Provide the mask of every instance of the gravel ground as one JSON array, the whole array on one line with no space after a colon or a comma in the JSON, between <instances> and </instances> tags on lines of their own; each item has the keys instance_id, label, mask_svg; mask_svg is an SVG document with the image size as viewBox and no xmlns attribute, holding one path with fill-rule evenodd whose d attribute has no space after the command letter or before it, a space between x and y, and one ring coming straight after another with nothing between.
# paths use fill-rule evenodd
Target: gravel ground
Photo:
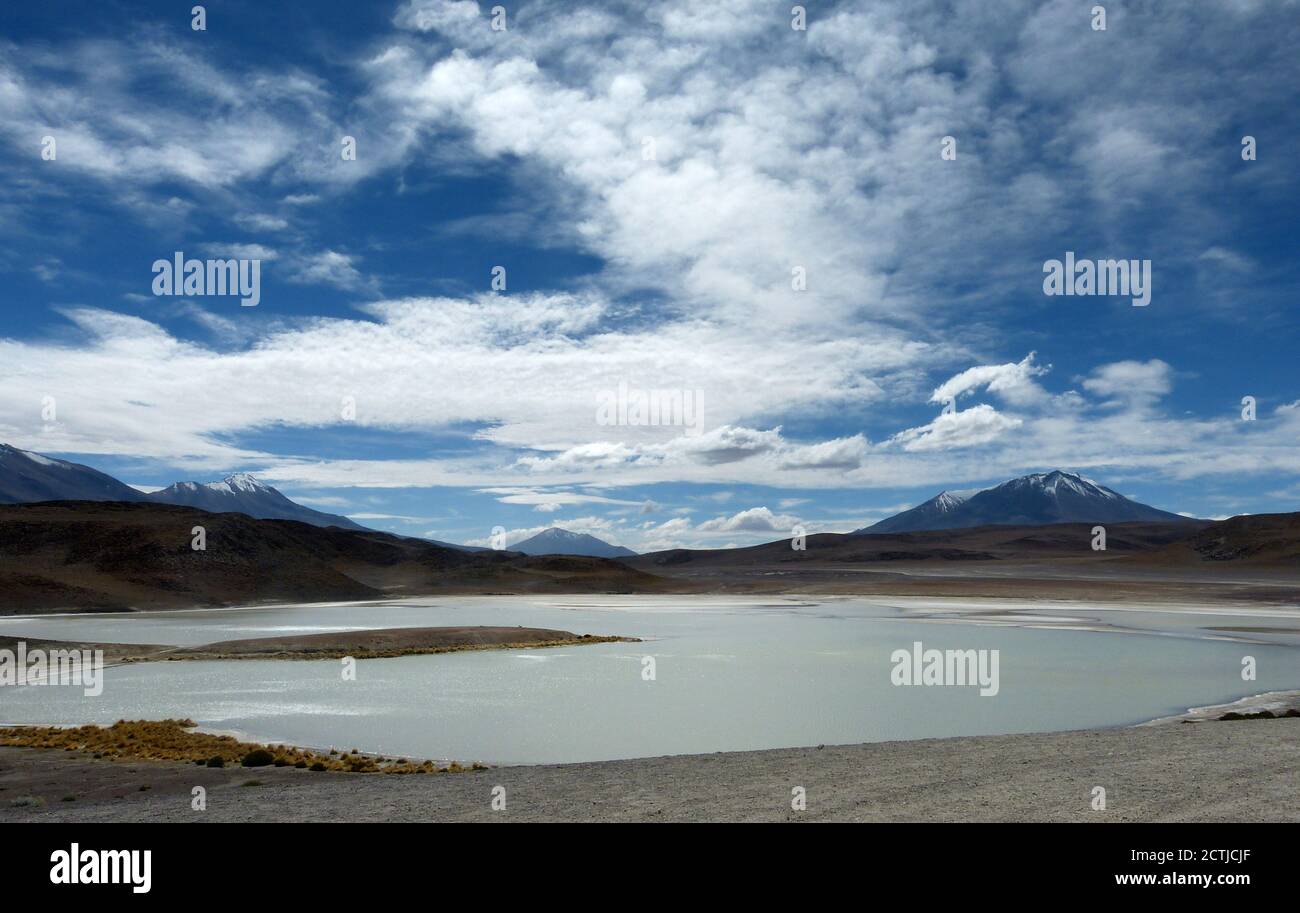
<instances>
[{"instance_id":1,"label":"gravel ground","mask_svg":"<svg viewBox=\"0 0 1300 913\"><path fill-rule=\"evenodd\" d=\"M94 760L76 753L0 748L0 821L188 821L193 822L382 821L1081 821L1300 821L1300 718L1230 722L1178 723L1147 728L962 738L657 758L567 765L507 767L461 774L404 776L321 773L289 769L210 770L174 763ZM206 811L191 809L191 789L198 784L208 790ZM1092 791L1097 785L1106 788L1106 810L1092 810ZM806 790L806 811L791 809L793 788ZM496 786L505 787L505 810L492 810L492 794Z\"/></svg>"}]
</instances>

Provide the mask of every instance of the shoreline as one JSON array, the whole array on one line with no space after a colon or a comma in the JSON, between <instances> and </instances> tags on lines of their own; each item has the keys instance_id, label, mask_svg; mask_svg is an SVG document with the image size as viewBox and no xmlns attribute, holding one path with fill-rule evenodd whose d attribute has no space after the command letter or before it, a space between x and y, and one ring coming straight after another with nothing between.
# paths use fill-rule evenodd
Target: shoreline
<instances>
[{"instance_id":1,"label":"shoreline","mask_svg":"<svg viewBox=\"0 0 1300 913\"><path fill-rule=\"evenodd\" d=\"M1072 564L1028 559L991 565L937 566L931 562L903 562L887 565L816 565L806 569L781 567L764 573L753 567L715 569L714 575L671 574L661 579L672 586L641 589L619 587L606 590L591 587L551 591L437 588L421 593L395 591L360 599L271 599L242 602L99 609L67 605L50 610L0 611L0 622L15 619L98 617L115 618L194 612L230 612L353 605L368 606L410 600L518 598L522 599L727 598L746 600L773 598L824 600L838 598L962 599L1046 603L1090 603L1118 608L1135 603L1172 607L1192 603L1223 609L1292 609L1300 595L1300 580L1287 570L1267 569L1247 577L1226 576L1213 569L1131 569L1128 573L1098 572Z\"/></svg>"},{"instance_id":2,"label":"shoreline","mask_svg":"<svg viewBox=\"0 0 1300 913\"><path fill-rule=\"evenodd\" d=\"M1300 690L1285 690L1264 692L1248 695L1233 701L1188 708L1182 713L1158 718L1132 725L1136 727L1151 727L1178 723L1219 722L1224 713L1248 713L1266 711L1281 715L1291 711L1300 712Z\"/></svg>"},{"instance_id":3,"label":"shoreline","mask_svg":"<svg viewBox=\"0 0 1300 913\"><path fill-rule=\"evenodd\" d=\"M1155 821L1300 821L1300 795L1294 790L1294 762L1300 719L1271 719L936 739L654 757L627 760L490 768L444 776L319 776L297 768L214 769L165 761L99 761L68 752L23 748L0 748L0 821L172 821L520 821L627 822L676 821L1050 821L1054 822ZM190 804L194 785L207 789L207 807L197 812ZM508 799L505 810L493 810L491 799L499 789ZM802 789L807 807L795 809L790 796ZM1096 807L1097 788L1105 790L1106 808Z\"/></svg>"},{"instance_id":4,"label":"shoreline","mask_svg":"<svg viewBox=\"0 0 1300 913\"><path fill-rule=\"evenodd\" d=\"M1233 722L1221 719L1224 713L1249 713L1267 710L1280 719L1300 712L1300 689L1256 693L1218 703L1186 708L1183 712L1144 720L1083 729L1067 728L1027 732L996 733L841 743L832 743L830 747L941 742L957 739L1014 738L1019 736L1062 735L1078 732L1111 732L1165 726L1182 723ZM758 752L801 751L829 747L823 743L817 746L803 745L758 749L600 759L564 762L509 762L495 764L478 760L468 762L491 769L541 767L632 762L662 757L708 757L713 755ZM223 729L195 723L187 718L187 728L198 734L221 738L229 738L251 747L278 748L310 753L331 752L337 748L334 744L311 744L282 740L265 740L244 730ZM0 730L69 730L95 726L109 728L106 724L88 723L12 722L0 719ZM412 759L440 763L465 764L466 760L443 757L419 757L407 754ZM380 758L381 753L370 750L356 750L357 755ZM134 760L149 760L137 756Z\"/></svg>"}]
</instances>

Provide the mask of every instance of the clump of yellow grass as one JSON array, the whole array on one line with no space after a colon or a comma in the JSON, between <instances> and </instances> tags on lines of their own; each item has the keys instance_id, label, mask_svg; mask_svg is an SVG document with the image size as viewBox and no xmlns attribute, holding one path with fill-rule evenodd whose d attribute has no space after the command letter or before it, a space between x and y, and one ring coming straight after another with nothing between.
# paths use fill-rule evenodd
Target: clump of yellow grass
<instances>
[{"instance_id":1,"label":"clump of yellow grass","mask_svg":"<svg viewBox=\"0 0 1300 913\"><path fill-rule=\"evenodd\" d=\"M349 755L323 754L290 746L247 743L228 735L218 735L195 731L196 723L188 719L120 721L110 726L89 725L71 728L25 726L0 728L0 745L87 752L103 758L163 761L184 761L211 766L238 765L249 759L259 767L265 764L263 752L269 752L274 766L303 769L360 773L420 774L460 772L469 769L485 769L478 762L468 768L454 762L442 769L431 761L416 762L403 759L383 759L355 753Z\"/></svg>"}]
</instances>

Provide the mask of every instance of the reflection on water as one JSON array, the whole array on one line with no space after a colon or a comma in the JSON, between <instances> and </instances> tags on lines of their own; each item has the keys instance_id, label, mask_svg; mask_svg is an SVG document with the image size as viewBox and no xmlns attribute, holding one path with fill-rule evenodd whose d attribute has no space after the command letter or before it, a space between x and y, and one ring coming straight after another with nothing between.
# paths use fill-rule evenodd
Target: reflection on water
<instances>
[{"instance_id":1,"label":"reflection on water","mask_svg":"<svg viewBox=\"0 0 1300 913\"><path fill-rule=\"evenodd\" d=\"M191 644L280 634L433 625L520 625L642 637L646 642L523 651L475 652L361 661L356 682L343 681L337 660L144 663L110 668L102 697L87 700L78 688L0 688L0 719L7 722L75 723L187 716L210 728L238 731L255 740L362 749L396 755L508 763L535 763L1120 725L1263 691L1300 688L1300 663L1295 648L1190 637L1190 625L1165 618L1173 637L1079 630L1084 613L1054 603L1039 614L1072 627L1007 626L1006 603L994 625L914 617L915 604L883 599L788 600L682 597L570 598L478 597L177 613L0 619L0 634L113 642ZM980 697L976 687L894 687L889 654L916 641L941 649L998 649L1001 689L996 697ZM1258 682L1240 681L1241 658L1248 653L1258 660ZM655 657L655 680L643 679L644 656Z\"/></svg>"}]
</instances>

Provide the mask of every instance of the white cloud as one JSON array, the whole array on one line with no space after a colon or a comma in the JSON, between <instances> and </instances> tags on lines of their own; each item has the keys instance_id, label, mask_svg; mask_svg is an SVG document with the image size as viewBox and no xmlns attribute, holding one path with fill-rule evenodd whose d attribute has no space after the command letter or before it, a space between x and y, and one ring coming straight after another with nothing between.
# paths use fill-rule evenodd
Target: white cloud
<instances>
[{"instance_id":1,"label":"white cloud","mask_svg":"<svg viewBox=\"0 0 1300 913\"><path fill-rule=\"evenodd\" d=\"M800 522L797 517L790 515L775 515L766 507L755 507L728 516L724 516L700 523L696 528L700 532L783 532L788 534L791 528Z\"/></svg>"},{"instance_id":2,"label":"white cloud","mask_svg":"<svg viewBox=\"0 0 1300 913\"><path fill-rule=\"evenodd\" d=\"M199 246L203 252L212 257L254 260L261 260L265 262L270 262L279 258L279 251L261 244L236 242L207 242Z\"/></svg>"},{"instance_id":3,"label":"white cloud","mask_svg":"<svg viewBox=\"0 0 1300 913\"><path fill-rule=\"evenodd\" d=\"M499 503L528 505L541 512L555 512L567 506L583 504L602 504L642 508L646 502L635 500L619 499L585 493L559 490L541 490L521 488L483 488L479 492L496 495Z\"/></svg>"},{"instance_id":4,"label":"white cloud","mask_svg":"<svg viewBox=\"0 0 1300 913\"><path fill-rule=\"evenodd\" d=\"M1031 352L1018 363L978 366L967 369L953 377L934 390L929 402L941 404L950 401L955 401L961 396L985 387L991 393L998 394L1012 404L1023 405L1040 401L1046 398L1046 392L1032 378L1048 373L1050 366L1040 366L1035 364L1036 353Z\"/></svg>"},{"instance_id":5,"label":"white cloud","mask_svg":"<svg viewBox=\"0 0 1300 913\"><path fill-rule=\"evenodd\" d=\"M1159 359L1144 361L1128 360L1101 365L1082 381L1082 386L1093 395L1109 399L1111 404L1126 403L1140 405L1148 404L1165 396L1173 389L1173 373L1170 365Z\"/></svg>"},{"instance_id":6,"label":"white cloud","mask_svg":"<svg viewBox=\"0 0 1300 913\"><path fill-rule=\"evenodd\" d=\"M1199 259L1216 267L1239 273L1252 273L1256 268L1255 262L1247 256L1222 246L1213 246L1205 250L1200 256Z\"/></svg>"},{"instance_id":7,"label":"white cloud","mask_svg":"<svg viewBox=\"0 0 1300 913\"><path fill-rule=\"evenodd\" d=\"M305 284L329 285L348 290L362 290L371 286L354 265L356 257L336 251L328 250L323 252L299 255L292 260L289 265L290 272L288 277L290 281Z\"/></svg>"},{"instance_id":8,"label":"white cloud","mask_svg":"<svg viewBox=\"0 0 1300 913\"><path fill-rule=\"evenodd\" d=\"M859 467L870 450L870 444L864 435L858 434L851 437L834 439L809 445L800 445L788 447L782 454L781 463L782 468L803 469L834 469L847 470Z\"/></svg>"},{"instance_id":9,"label":"white cloud","mask_svg":"<svg viewBox=\"0 0 1300 913\"><path fill-rule=\"evenodd\" d=\"M900 432L891 438L891 443L901 446L904 451L925 451L959 449L989 443L999 438L1005 432L1021 425L1023 420L1002 414L987 404L980 404L965 410L943 413L926 425Z\"/></svg>"},{"instance_id":10,"label":"white cloud","mask_svg":"<svg viewBox=\"0 0 1300 913\"><path fill-rule=\"evenodd\" d=\"M1054 237L1122 233L1124 212L1169 213L1188 260L1237 268L1229 225L1202 217L1211 155L1231 125L1243 76L1214 64L1240 54L1236 36L1204 26L1196 4L1161 14L1169 30L1119 28L1142 11L1112 11L1113 28L1100 43L1066 0L985 6L890 2L813 11L806 35L789 30L788 11L745 1L579 10L558 3L512 6L510 32L489 30L486 5L419 0L396 10L401 35L381 37L354 75L369 87L351 99L311 75L281 65L236 73L188 46L184 52L152 34L61 49L11 48L0 65L0 109L8 140L26 156L46 130L60 137L60 172L95 180L123 206L182 227L200 206L216 202L252 230L277 230L305 206L409 163L502 167L529 189L526 212L494 212L465 230L545 226L544 244L577 247L605 264L565 293L401 299L364 306L360 318L258 321L218 307L190 312L227 350L180 338L153 321L89 308L67 312L82 335L0 341L0 433L40 450L135 455L212 465L257 460L277 479L336 485L513 486L667 481L873 487L934 475L953 481L1004 474L1028 461L1144 467L1171 475L1297 465L1280 412L1245 435L1239 423L1163 417L1156 406L1172 385L1172 368L1159 360L1102 366L1082 381L1082 393L1047 396L1034 355L1006 364L975 364L933 389L937 398L987 391L1005 411L982 404L898 433L881 445L841 424L825 442L802 431L819 418L893 416L885 407L918 400L996 334L997 292L1024 287L1024 249ZM318 460L259 453L225 443L255 430L334 427L341 396L355 397L361 430L432 432L474 426L479 452L431 460ZM674 428L607 428L594 422L595 394L618 384L704 391L706 433L687 437ZM293 236L258 255L297 280L375 296L380 285L337 240ZM61 423L44 430L32 405L48 394L59 398ZM129 72L175 88L174 99L138 95ZM356 163L338 160L338 137L351 131L361 139ZM970 326L973 297L986 299L993 328ZM958 162L939 160L937 138L960 137ZM1195 34L1204 55L1174 54L1181 34ZM627 291L651 291L654 305L628 305ZM807 291L791 289L792 268L807 269ZM1149 60L1178 74L1152 81ZM645 137L654 139L655 161L642 159Z\"/></svg>"}]
</instances>

